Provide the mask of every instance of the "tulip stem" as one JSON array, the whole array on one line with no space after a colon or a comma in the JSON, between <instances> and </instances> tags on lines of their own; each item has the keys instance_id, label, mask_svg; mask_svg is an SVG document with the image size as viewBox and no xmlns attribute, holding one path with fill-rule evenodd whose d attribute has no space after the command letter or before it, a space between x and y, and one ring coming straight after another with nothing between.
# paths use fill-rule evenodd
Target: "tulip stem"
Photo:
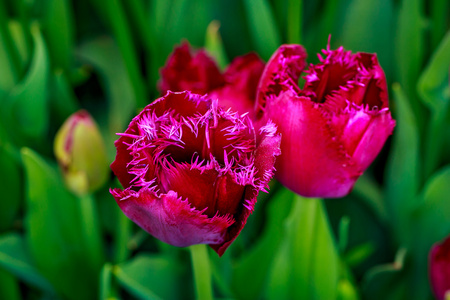
<instances>
[{"instance_id":1,"label":"tulip stem","mask_svg":"<svg viewBox=\"0 0 450 300\"><path fill-rule=\"evenodd\" d=\"M130 253L130 249L128 246L129 240L130 240L132 224L129 218L118 209L118 217L116 237L116 242L115 240L116 247L116 251L114 259L115 262L118 263L125 261L128 257Z\"/></svg>"},{"instance_id":2,"label":"tulip stem","mask_svg":"<svg viewBox=\"0 0 450 300\"><path fill-rule=\"evenodd\" d=\"M207 250L206 245L202 244L194 245L189 247L191 254L196 290L197 300L213 300L212 292L211 273L210 263Z\"/></svg>"},{"instance_id":3,"label":"tulip stem","mask_svg":"<svg viewBox=\"0 0 450 300\"><path fill-rule=\"evenodd\" d=\"M102 240L102 236L100 232L97 210L96 206L95 199L91 194L81 195L79 201L80 205L80 209L82 224L82 232L84 239L85 244L90 257L93 268L97 271L99 271L105 260L104 256Z\"/></svg>"}]
</instances>

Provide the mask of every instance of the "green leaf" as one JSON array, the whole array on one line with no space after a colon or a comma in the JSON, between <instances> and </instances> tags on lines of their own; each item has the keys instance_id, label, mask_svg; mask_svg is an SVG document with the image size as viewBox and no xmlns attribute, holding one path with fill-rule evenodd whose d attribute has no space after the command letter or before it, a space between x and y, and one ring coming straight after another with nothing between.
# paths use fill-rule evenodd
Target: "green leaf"
<instances>
[{"instance_id":1,"label":"green leaf","mask_svg":"<svg viewBox=\"0 0 450 300\"><path fill-rule=\"evenodd\" d=\"M354 247L349 250L345 255L344 260L347 264L348 265L352 267L357 266L362 263L370 257L375 251L375 247L374 243L370 242L366 242L366 243L361 244Z\"/></svg>"},{"instance_id":2,"label":"green leaf","mask_svg":"<svg viewBox=\"0 0 450 300\"><path fill-rule=\"evenodd\" d=\"M410 281L409 284L415 287L414 292L409 294L409 299L424 299L430 295L430 288L427 282L428 254L433 244L445 238L450 233L450 224L447 219L450 214L450 207L448 204L448 196L450 193L450 166L445 167L428 180L420 197L421 202L413 212L410 224L411 231L414 232L414 236L411 240L409 244L412 254L411 270L409 274Z\"/></svg>"},{"instance_id":3,"label":"green leaf","mask_svg":"<svg viewBox=\"0 0 450 300\"><path fill-rule=\"evenodd\" d=\"M132 97L128 98L137 104L139 108L143 108L147 103L146 87L140 70L140 62L135 44L133 40L133 35L128 22L127 22L123 5L120 0L115 0L105 1L96 0L92 2L100 15L104 15L117 43L120 54L123 60L126 72L122 74L127 76L132 88Z\"/></svg>"},{"instance_id":4,"label":"green leaf","mask_svg":"<svg viewBox=\"0 0 450 300\"><path fill-rule=\"evenodd\" d=\"M267 212L268 214L264 231L254 247L247 251L236 263L233 268L232 281L232 289L239 299L258 299L263 291L269 275L268 273L285 234L283 223L285 219L288 215L292 205L293 193L284 187L271 197ZM250 280L247 278L253 278Z\"/></svg>"},{"instance_id":5,"label":"green leaf","mask_svg":"<svg viewBox=\"0 0 450 300\"><path fill-rule=\"evenodd\" d=\"M13 275L6 271L1 268L0 269L0 299L17 300L21 300L19 284L17 280Z\"/></svg>"},{"instance_id":6,"label":"green leaf","mask_svg":"<svg viewBox=\"0 0 450 300\"><path fill-rule=\"evenodd\" d=\"M380 222L385 223L388 221L388 217L382 191L380 186L376 183L374 179L369 176L366 172L357 180L355 184L353 189L353 193L359 196L359 197L364 203L368 205L378 218Z\"/></svg>"},{"instance_id":7,"label":"green leaf","mask_svg":"<svg viewBox=\"0 0 450 300\"><path fill-rule=\"evenodd\" d=\"M21 204L22 190L21 170L17 159L19 154L16 149L7 144L3 137L2 137L0 141L0 189L2 192L2 201L0 201L0 232L1 232L11 227L14 219L16 217Z\"/></svg>"},{"instance_id":8,"label":"green leaf","mask_svg":"<svg viewBox=\"0 0 450 300\"><path fill-rule=\"evenodd\" d=\"M71 1L67 0L45 0L45 8L43 9L44 15L42 19L43 27L43 32L47 42L53 66L65 69L66 71L70 67L73 53L74 35L74 23L71 6Z\"/></svg>"},{"instance_id":9,"label":"green leaf","mask_svg":"<svg viewBox=\"0 0 450 300\"><path fill-rule=\"evenodd\" d=\"M387 201L386 206L391 217L391 221L395 226L396 234L399 241L407 241L410 230L407 223L411 209L414 204L414 200L418 192L420 179L419 150L420 144L418 130L416 120L409 103L399 84L394 84L392 88L394 92L397 116L397 125L394 131L393 142L386 169L385 179L386 183L385 196Z\"/></svg>"},{"instance_id":10,"label":"green leaf","mask_svg":"<svg viewBox=\"0 0 450 300\"><path fill-rule=\"evenodd\" d=\"M433 54L425 69L421 75L417 87L419 93L424 104L428 106L432 110L440 109L442 103L446 101L450 96L448 91L449 87L449 77L450 55L450 31L449 31L437 49Z\"/></svg>"},{"instance_id":11,"label":"green leaf","mask_svg":"<svg viewBox=\"0 0 450 300\"><path fill-rule=\"evenodd\" d=\"M272 271L275 274L286 274L280 278L276 277L272 277L269 286L273 286L280 287L284 285L289 299L336 299L338 283L340 275L340 260L330 227L328 223L327 216L322 200L318 199L310 199L297 196L295 200L294 206L286 222L287 230L288 234L286 238L287 245L281 248L278 254L284 258L277 258L277 263ZM280 267L284 269L281 270L275 269Z\"/></svg>"},{"instance_id":12,"label":"green leaf","mask_svg":"<svg viewBox=\"0 0 450 300\"><path fill-rule=\"evenodd\" d=\"M377 266L369 270L365 275L362 282L362 292L366 299L387 299L391 300L398 299L410 299L405 297L407 288L404 278L405 271L404 267L406 255L406 249L402 248L397 252L394 263Z\"/></svg>"},{"instance_id":13,"label":"green leaf","mask_svg":"<svg viewBox=\"0 0 450 300\"><path fill-rule=\"evenodd\" d=\"M428 177L435 169L442 158L444 140L442 137L446 129L450 129L446 121L450 103L449 71L450 59L450 30L436 51L421 76L419 80L417 88L422 100L424 104L428 106L432 112L431 119L429 123L426 136L424 167L425 176Z\"/></svg>"},{"instance_id":14,"label":"green leaf","mask_svg":"<svg viewBox=\"0 0 450 300\"><path fill-rule=\"evenodd\" d=\"M430 32L431 36L431 49L435 49L438 45L445 34L446 30L448 30L448 21L447 23L449 9L450 7L450 3L446 0L432 0L431 3L431 10L430 14L431 28Z\"/></svg>"},{"instance_id":15,"label":"green leaf","mask_svg":"<svg viewBox=\"0 0 450 300\"><path fill-rule=\"evenodd\" d=\"M218 21L212 21L208 26L206 33L205 44L205 48L208 52L215 59L221 70L225 69L228 64L228 60L225 51L221 36L219 32L220 24Z\"/></svg>"},{"instance_id":16,"label":"green leaf","mask_svg":"<svg viewBox=\"0 0 450 300\"><path fill-rule=\"evenodd\" d=\"M47 279L42 276L34 266L27 252L27 248L24 239L19 235L14 233L11 233L0 236L0 266L25 282L50 293L54 293L54 289L47 280Z\"/></svg>"},{"instance_id":17,"label":"green leaf","mask_svg":"<svg viewBox=\"0 0 450 300\"><path fill-rule=\"evenodd\" d=\"M111 38L105 37L92 40L81 45L77 51L78 56L84 61L93 65L101 79L104 90L108 100L108 129L105 138L105 145L107 145L108 157L113 160L116 151L113 143L117 138L115 133L124 131L135 113L136 106L133 89L129 77L128 79L126 68L117 45Z\"/></svg>"},{"instance_id":18,"label":"green leaf","mask_svg":"<svg viewBox=\"0 0 450 300\"><path fill-rule=\"evenodd\" d=\"M288 0L288 9L287 16L288 22L287 31L287 37L288 43L300 44L302 40L302 25L303 17L302 19L303 7L303 1L299 0Z\"/></svg>"},{"instance_id":19,"label":"green leaf","mask_svg":"<svg viewBox=\"0 0 450 300\"><path fill-rule=\"evenodd\" d=\"M244 2L246 10L248 25L250 29L252 41L257 51L262 58L267 61L278 47L281 45L281 38L275 22L269 2L266 0L245 0Z\"/></svg>"},{"instance_id":20,"label":"green leaf","mask_svg":"<svg viewBox=\"0 0 450 300\"><path fill-rule=\"evenodd\" d=\"M113 273L123 288L136 297L142 299L178 299L181 295L182 290L174 287L179 287L180 283L179 276L180 268L176 261L171 257L143 255L138 255L133 259L118 265L113 268Z\"/></svg>"},{"instance_id":21,"label":"green leaf","mask_svg":"<svg viewBox=\"0 0 450 300\"><path fill-rule=\"evenodd\" d=\"M210 11L218 5L208 0L157 0L152 1L150 21L148 26L152 26L158 46L154 57L153 72L156 80L158 76L158 69L163 66L168 56L173 50L174 45L179 44L182 40L186 40L195 47L199 47L204 45L205 31L208 25L212 20Z\"/></svg>"},{"instance_id":22,"label":"green leaf","mask_svg":"<svg viewBox=\"0 0 450 300\"><path fill-rule=\"evenodd\" d=\"M339 41L345 48L355 51L373 52L377 53L381 65L384 69L388 77L391 73L391 68L393 60L392 55L393 49L391 48L393 39L392 29L394 24L394 17L392 0L368 0L364 1L356 0L352 0L344 10L344 21Z\"/></svg>"},{"instance_id":23,"label":"green leaf","mask_svg":"<svg viewBox=\"0 0 450 300\"><path fill-rule=\"evenodd\" d=\"M408 97L411 108L417 118L417 122L422 122L423 118L423 112L416 96L415 90L420 71L422 67L425 46L424 25L424 21L422 8L424 5L422 0L403 0L399 12L395 44L395 62L397 79Z\"/></svg>"},{"instance_id":24,"label":"green leaf","mask_svg":"<svg viewBox=\"0 0 450 300\"><path fill-rule=\"evenodd\" d=\"M340 253L344 253L348 245L348 238L349 232L350 218L347 216L343 216L345 217L342 217L339 223L339 241L338 246Z\"/></svg>"},{"instance_id":25,"label":"green leaf","mask_svg":"<svg viewBox=\"0 0 450 300\"><path fill-rule=\"evenodd\" d=\"M62 124L69 116L80 108L75 95L74 91L70 85L67 78L66 74L60 69L52 73L51 80L51 87L50 102L52 110L52 116L56 116L58 124Z\"/></svg>"},{"instance_id":26,"label":"green leaf","mask_svg":"<svg viewBox=\"0 0 450 300\"><path fill-rule=\"evenodd\" d=\"M36 266L45 277L50 281L57 291L69 299L93 299L97 293L98 274L96 274L86 258L87 254L80 231L81 225L79 215L79 208L73 195L68 192L55 168L30 149L24 148L21 152L26 174L26 212L24 226L26 234L26 238L30 253Z\"/></svg>"},{"instance_id":27,"label":"green leaf","mask_svg":"<svg viewBox=\"0 0 450 300\"><path fill-rule=\"evenodd\" d=\"M448 221L448 217L450 214L450 206L448 201L450 193L450 167L449 165L433 175L426 184L421 196L422 201L419 206L415 209L412 221L411 222L416 228L415 232L414 247L418 247L423 248L426 253L429 250L432 244L445 238L450 233L450 224Z\"/></svg>"},{"instance_id":28,"label":"green leaf","mask_svg":"<svg viewBox=\"0 0 450 300\"><path fill-rule=\"evenodd\" d=\"M0 33L1 49L0 54L3 54L4 60L6 66L7 72L5 72L5 76L1 76L0 78L3 79L2 85L6 84L7 87L10 84L14 84L20 79L21 73L21 67L19 51L18 52L17 46L11 34L8 24L9 21L6 7L6 3L2 1L0 4Z\"/></svg>"},{"instance_id":29,"label":"green leaf","mask_svg":"<svg viewBox=\"0 0 450 300\"><path fill-rule=\"evenodd\" d=\"M29 137L36 138L43 138L47 131L48 127L49 112L47 106L49 66L47 51L39 27L36 25L31 28L35 48L29 70L22 82L15 86L5 101L4 111L4 118L9 121L9 128L14 128L15 131L19 130Z\"/></svg>"}]
</instances>

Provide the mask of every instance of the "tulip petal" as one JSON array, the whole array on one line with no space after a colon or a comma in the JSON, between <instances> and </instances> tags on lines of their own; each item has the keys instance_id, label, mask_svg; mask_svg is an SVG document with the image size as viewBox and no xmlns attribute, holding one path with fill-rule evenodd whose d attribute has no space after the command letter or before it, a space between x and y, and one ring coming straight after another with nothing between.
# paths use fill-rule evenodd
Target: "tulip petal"
<instances>
[{"instance_id":1,"label":"tulip petal","mask_svg":"<svg viewBox=\"0 0 450 300\"><path fill-rule=\"evenodd\" d=\"M257 119L261 116L264 111L267 97L278 96L281 91L292 89L298 92L300 91L298 87L298 80L306 64L305 60L307 56L305 49L300 45L281 45L271 57L264 70L259 83L256 99L255 109L257 110Z\"/></svg>"},{"instance_id":2,"label":"tulip petal","mask_svg":"<svg viewBox=\"0 0 450 300\"><path fill-rule=\"evenodd\" d=\"M188 201L178 197L176 192L170 191L166 194L156 195L156 193L148 189L141 189L138 193L128 189L122 191L118 188L111 191L116 201L125 215L153 236L167 243L180 247L184 247L196 244L219 244L223 242L227 229L234 221L228 217L216 216L211 218L207 216L200 211L192 208Z\"/></svg>"},{"instance_id":3,"label":"tulip petal","mask_svg":"<svg viewBox=\"0 0 450 300\"><path fill-rule=\"evenodd\" d=\"M360 174L351 157L346 154L345 150L329 122L328 115L315 103L306 97L300 97L289 91L281 94L277 98L267 102L266 117L272 120L278 127L283 136L281 143L282 155L278 158L275 166L277 170L276 177L288 188L306 197L341 197L347 194Z\"/></svg>"},{"instance_id":4,"label":"tulip petal","mask_svg":"<svg viewBox=\"0 0 450 300\"><path fill-rule=\"evenodd\" d=\"M148 106L131 122L129 127L116 143L118 153L111 167L125 187L124 191L117 189L111 192L127 216L157 238L176 246L184 246L197 243L207 243L221 255L241 231L253 209L259 191L267 188L268 182L273 175L273 167L275 156L279 154L280 135L276 135L276 127L273 123L263 126L258 137L258 148L254 127L248 116L243 116L218 106L218 102L187 92L176 93L168 92L165 96ZM205 238L201 239L201 234L206 234ZM179 228L186 227L185 232Z\"/></svg>"},{"instance_id":5,"label":"tulip petal","mask_svg":"<svg viewBox=\"0 0 450 300\"><path fill-rule=\"evenodd\" d=\"M361 171L365 170L372 162L381 150L388 137L392 134L395 124L388 109L384 109L381 111L372 111L358 107L352 107L338 115L333 116L332 123L341 141L345 148L348 155L352 156L353 160L357 163Z\"/></svg>"},{"instance_id":6,"label":"tulip petal","mask_svg":"<svg viewBox=\"0 0 450 300\"><path fill-rule=\"evenodd\" d=\"M443 243L439 244L435 244L432 248L429 255L429 271L431 286L436 299L441 300L448 299L444 297L446 297L446 293L450 294L450 238L447 238Z\"/></svg>"},{"instance_id":7,"label":"tulip petal","mask_svg":"<svg viewBox=\"0 0 450 300\"><path fill-rule=\"evenodd\" d=\"M169 90L177 92L188 90L194 93L204 94L223 85L225 81L223 76L220 72L217 65L207 54L204 50L200 50L193 52L188 42L184 42L183 44L175 48L172 54L168 59L166 64L160 71L161 75L161 79L158 83L158 88L163 95Z\"/></svg>"},{"instance_id":8,"label":"tulip petal","mask_svg":"<svg viewBox=\"0 0 450 300\"><path fill-rule=\"evenodd\" d=\"M258 83L264 68L264 63L254 52L246 55L235 58L228 67L224 74L226 82L224 86L209 93L212 99L218 99L219 105L226 108L231 107L232 111L236 111L240 114L248 113L252 114L254 106Z\"/></svg>"}]
</instances>

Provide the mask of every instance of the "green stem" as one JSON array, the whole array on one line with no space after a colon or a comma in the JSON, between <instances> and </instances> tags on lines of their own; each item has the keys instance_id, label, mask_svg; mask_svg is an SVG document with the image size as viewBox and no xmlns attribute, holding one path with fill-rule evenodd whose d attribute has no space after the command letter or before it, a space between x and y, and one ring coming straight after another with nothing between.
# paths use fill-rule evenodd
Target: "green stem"
<instances>
[{"instance_id":1,"label":"green stem","mask_svg":"<svg viewBox=\"0 0 450 300\"><path fill-rule=\"evenodd\" d=\"M196 290L197 300L209 300L213 299L212 291L211 272L210 263L207 250L206 245L202 244L194 245L189 247L191 254Z\"/></svg>"},{"instance_id":2,"label":"green stem","mask_svg":"<svg viewBox=\"0 0 450 300\"><path fill-rule=\"evenodd\" d=\"M82 219L82 232L83 236L93 267L95 271L99 271L105 261L103 244L102 242L102 238L95 200L91 194L81 195L79 200L81 217Z\"/></svg>"},{"instance_id":3,"label":"green stem","mask_svg":"<svg viewBox=\"0 0 450 300\"><path fill-rule=\"evenodd\" d=\"M288 24L287 29L288 43L300 44L302 37L302 0L289 0L288 5Z\"/></svg>"},{"instance_id":4,"label":"green stem","mask_svg":"<svg viewBox=\"0 0 450 300\"><path fill-rule=\"evenodd\" d=\"M130 251L128 245L130 240L131 234L131 229L132 223L117 207L118 211L118 218L116 238L115 245L115 251L114 263L118 263L122 262L128 258Z\"/></svg>"}]
</instances>

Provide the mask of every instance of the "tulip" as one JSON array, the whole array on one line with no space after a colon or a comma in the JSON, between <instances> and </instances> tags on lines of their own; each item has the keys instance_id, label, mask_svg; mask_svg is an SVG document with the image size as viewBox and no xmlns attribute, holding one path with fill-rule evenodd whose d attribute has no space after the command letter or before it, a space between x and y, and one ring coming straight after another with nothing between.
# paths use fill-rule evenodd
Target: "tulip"
<instances>
[{"instance_id":1,"label":"tulip","mask_svg":"<svg viewBox=\"0 0 450 300\"><path fill-rule=\"evenodd\" d=\"M384 73L379 65L375 54L361 53L352 54L341 47L336 50L323 50L324 57L319 55L320 63L309 67L306 72L304 88L299 87L298 80L305 67L306 52L301 45L283 45L275 52L266 66L260 81L255 108L257 121L263 123L270 119L276 124L283 137L281 144L282 153L276 164L277 173L276 178L287 187L298 194L308 197L326 197L331 198L344 196L350 192L355 182L376 157L395 126L395 122L391 117L388 105L388 95Z\"/></svg>"},{"instance_id":2,"label":"tulip","mask_svg":"<svg viewBox=\"0 0 450 300\"><path fill-rule=\"evenodd\" d=\"M230 107L241 114L246 113L253 113L256 94L258 83L264 67L264 62L254 53L250 53L246 55L235 58L222 75L216 63L205 51L201 49L195 52L190 48L189 44L186 42L180 46L176 47L173 52L169 57L166 64L161 70L161 79L158 85L159 90L163 96L169 90L177 92L188 90L194 93L202 94L208 94L211 99L218 99L219 105L227 108Z\"/></svg>"},{"instance_id":3,"label":"tulip","mask_svg":"<svg viewBox=\"0 0 450 300\"><path fill-rule=\"evenodd\" d=\"M57 160L61 168L66 184L71 191L78 195L84 195L89 193L95 191L105 184L110 175L104 142L97 125L88 112L84 110L80 110L69 117L57 132L54 143L54 152Z\"/></svg>"},{"instance_id":4,"label":"tulip","mask_svg":"<svg viewBox=\"0 0 450 300\"><path fill-rule=\"evenodd\" d=\"M196 244L209 244L220 256L240 233L255 205L258 192L266 189L274 171L275 156L279 155L280 138L273 123L268 123L256 133L249 118L219 107L216 102L206 97L188 92L169 92L148 106L132 120L127 129L116 142L117 154L111 168L125 189L112 189L112 194L125 215L153 236L169 244L180 247Z\"/></svg>"},{"instance_id":5,"label":"tulip","mask_svg":"<svg viewBox=\"0 0 450 300\"><path fill-rule=\"evenodd\" d=\"M441 300L446 300L450 299L450 235L441 243L435 244L431 249L429 256L429 273L432 290L436 299Z\"/></svg>"}]
</instances>

